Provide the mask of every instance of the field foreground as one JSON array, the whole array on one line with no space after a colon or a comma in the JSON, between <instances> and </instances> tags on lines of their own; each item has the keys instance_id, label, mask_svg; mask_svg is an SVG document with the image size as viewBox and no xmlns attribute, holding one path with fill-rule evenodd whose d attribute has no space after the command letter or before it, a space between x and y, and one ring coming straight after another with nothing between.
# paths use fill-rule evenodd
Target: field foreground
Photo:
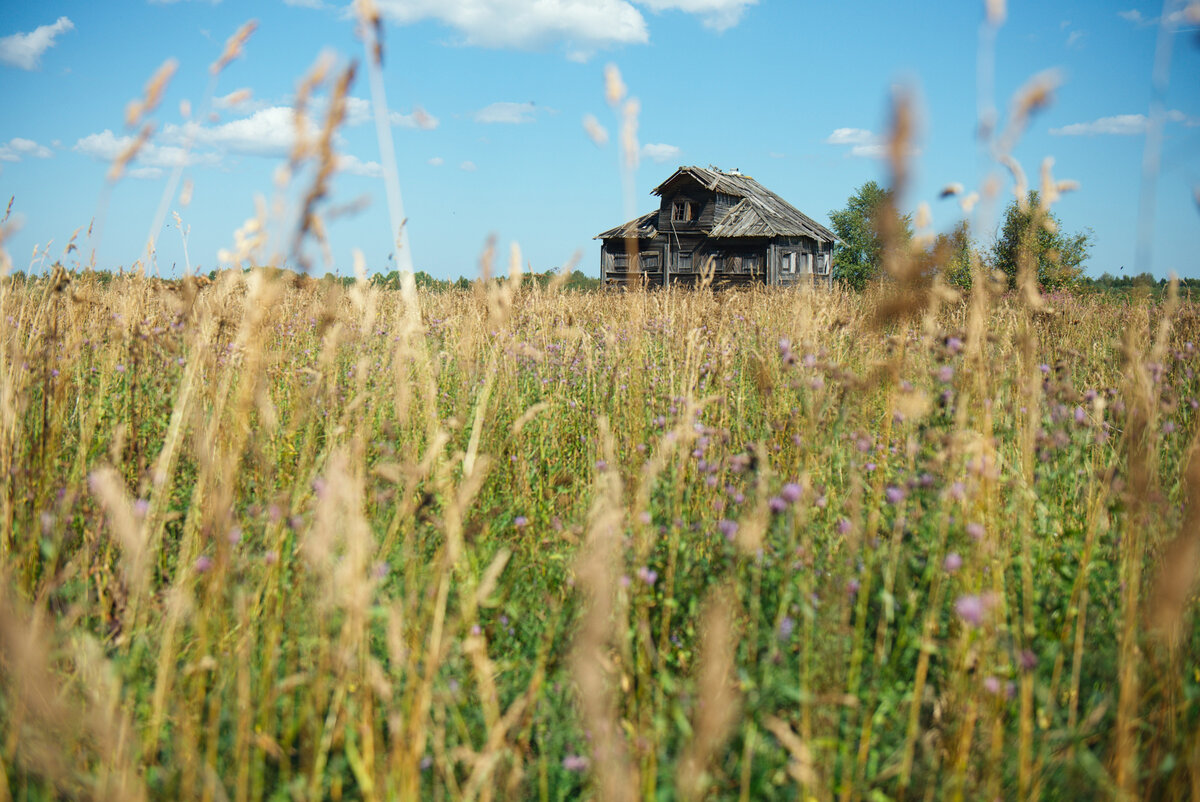
<instances>
[{"instance_id":1,"label":"field foreground","mask_svg":"<svg viewBox=\"0 0 1200 802\"><path fill-rule=\"evenodd\" d=\"M794 292L570 293L506 283L415 295L363 285L282 282L255 271L206 286L88 277L0 283L0 718L4 731L0 799L416 799L878 799L1200 798L1200 636L1196 591L1200 549L1200 457L1196 450L1200 309L1190 303L1059 298L1041 312L1005 295L900 309L889 298Z\"/></svg>"}]
</instances>

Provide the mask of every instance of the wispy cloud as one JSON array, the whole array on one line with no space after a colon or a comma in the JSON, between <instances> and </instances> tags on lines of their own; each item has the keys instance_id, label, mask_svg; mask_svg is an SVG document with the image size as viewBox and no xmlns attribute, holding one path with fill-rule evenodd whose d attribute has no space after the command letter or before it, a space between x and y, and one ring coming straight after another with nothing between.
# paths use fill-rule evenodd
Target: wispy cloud
<instances>
[{"instance_id":1,"label":"wispy cloud","mask_svg":"<svg viewBox=\"0 0 1200 802\"><path fill-rule=\"evenodd\" d=\"M535 122L535 105L531 102L496 102L474 113L473 118L476 122L491 124L522 124Z\"/></svg>"},{"instance_id":2,"label":"wispy cloud","mask_svg":"<svg viewBox=\"0 0 1200 802\"><path fill-rule=\"evenodd\" d=\"M534 4L526 0L379 0L378 6L383 14L397 24L411 24L426 20L438 21L455 30L461 37L461 44L497 48L534 49L561 42L577 54L612 45L648 43L649 38L645 21L640 12L626 0L540 0Z\"/></svg>"},{"instance_id":3,"label":"wispy cloud","mask_svg":"<svg viewBox=\"0 0 1200 802\"><path fill-rule=\"evenodd\" d=\"M884 146L879 140L876 134L867 129L853 128L837 128L826 138L825 143L840 146L850 146L848 156L863 158L883 158L885 154Z\"/></svg>"},{"instance_id":4,"label":"wispy cloud","mask_svg":"<svg viewBox=\"0 0 1200 802\"><path fill-rule=\"evenodd\" d=\"M1148 119L1145 114L1126 114L1104 117L1088 122L1076 123L1050 129L1049 134L1060 136L1085 136L1108 135L1128 136L1145 134L1148 126ZM1196 118L1192 118L1178 110L1169 110L1165 116L1167 122L1179 123L1189 127L1197 127L1200 123Z\"/></svg>"},{"instance_id":5,"label":"wispy cloud","mask_svg":"<svg viewBox=\"0 0 1200 802\"><path fill-rule=\"evenodd\" d=\"M1173 11L1165 17L1165 24L1170 29L1177 31L1193 28L1200 24L1200 12L1195 11L1194 6L1190 5L1184 9ZM1141 28L1158 25L1164 18L1160 16L1146 17L1137 9L1130 9L1118 12L1118 16L1137 27Z\"/></svg>"},{"instance_id":6,"label":"wispy cloud","mask_svg":"<svg viewBox=\"0 0 1200 802\"><path fill-rule=\"evenodd\" d=\"M436 156L429 159L427 163L432 166L436 167L444 165L444 160L441 156Z\"/></svg>"},{"instance_id":7,"label":"wispy cloud","mask_svg":"<svg viewBox=\"0 0 1200 802\"><path fill-rule=\"evenodd\" d=\"M17 162L26 157L44 159L52 156L53 152L50 148L28 139L18 137L0 145L0 161Z\"/></svg>"},{"instance_id":8,"label":"wispy cloud","mask_svg":"<svg viewBox=\"0 0 1200 802\"><path fill-rule=\"evenodd\" d=\"M0 39L0 63L26 70L32 70L38 67L40 58L44 52L54 45L56 37L63 33L74 29L74 25L68 17L62 16L52 24L40 26L30 33L17 33Z\"/></svg>"},{"instance_id":9,"label":"wispy cloud","mask_svg":"<svg viewBox=\"0 0 1200 802\"><path fill-rule=\"evenodd\" d=\"M875 139L875 135L869 130L857 128L837 128L826 138L825 142L829 144L840 145L854 145L870 143Z\"/></svg>"},{"instance_id":10,"label":"wispy cloud","mask_svg":"<svg viewBox=\"0 0 1200 802\"><path fill-rule=\"evenodd\" d=\"M469 172L475 172L477 169L477 167L473 161L467 160L462 162L459 166L462 171Z\"/></svg>"},{"instance_id":11,"label":"wispy cloud","mask_svg":"<svg viewBox=\"0 0 1200 802\"><path fill-rule=\"evenodd\" d=\"M644 145L641 150L642 156L658 163L677 160L681 153L681 149L674 145L658 143L649 143Z\"/></svg>"},{"instance_id":12,"label":"wispy cloud","mask_svg":"<svg viewBox=\"0 0 1200 802\"><path fill-rule=\"evenodd\" d=\"M406 128L424 130L432 130L438 127L440 123L439 119L419 106L415 106L411 113L406 114L399 111L389 111L389 119L390 125ZM360 125L374 120L374 114L370 101L352 96L346 98L346 124L353 126Z\"/></svg>"},{"instance_id":13,"label":"wispy cloud","mask_svg":"<svg viewBox=\"0 0 1200 802\"><path fill-rule=\"evenodd\" d=\"M867 129L853 128L837 128L825 139L825 143L838 146L850 146L847 155L851 157L880 159L888 157L888 145L882 137ZM920 152L918 148L910 146L908 150L908 156L916 156Z\"/></svg>"},{"instance_id":14,"label":"wispy cloud","mask_svg":"<svg viewBox=\"0 0 1200 802\"><path fill-rule=\"evenodd\" d=\"M757 4L758 0L639 0L640 4L656 12L668 10L677 10L694 14L700 17L705 26L719 32L726 30L737 25L748 7Z\"/></svg>"}]
</instances>

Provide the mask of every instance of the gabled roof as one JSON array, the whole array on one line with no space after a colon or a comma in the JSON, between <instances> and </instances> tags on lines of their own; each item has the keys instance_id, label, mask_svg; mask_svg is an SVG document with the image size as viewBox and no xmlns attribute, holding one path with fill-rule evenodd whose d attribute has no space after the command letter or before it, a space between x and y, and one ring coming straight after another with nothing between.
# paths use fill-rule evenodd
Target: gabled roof
<instances>
[{"instance_id":1,"label":"gabled roof","mask_svg":"<svg viewBox=\"0 0 1200 802\"><path fill-rule=\"evenodd\" d=\"M751 177L737 172L728 172L694 166L681 166L673 175L653 190L654 194L662 195L666 188L681 177L690 177L708 190L738 197L743 199L720 219L715 221L708 235L714 237L759 236L806 236L821 241L830 242L837 241L836 234L813 220Z\"/></svg>"},{"instance_id":2,"label":"gabled roof","mask_svg":"<svg viewBox=\"0 0 1200 802\"><path fill-rule=\"evenodd\" d=\"M834 242L838 239L833 232L810 218L751 177L737 173L693 166L683 166L653 190L653 194L663 195L672 184L682 179L689 179L698 183L707 190L742 198L720 218L714 221L708 237L810 237L820 242ZM596 239L629 238L647 239L655 237L658 211L655 211L598 235Z\"/></svg>"}]
</instances>

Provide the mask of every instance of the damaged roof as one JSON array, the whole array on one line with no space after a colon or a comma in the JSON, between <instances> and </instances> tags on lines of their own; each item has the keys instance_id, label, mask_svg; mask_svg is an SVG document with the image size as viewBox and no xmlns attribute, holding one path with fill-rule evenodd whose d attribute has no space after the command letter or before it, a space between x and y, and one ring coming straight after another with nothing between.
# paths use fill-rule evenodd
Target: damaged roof
<instances>
[{"instance_id":1,"label":"damaged roof","mask_svg":"<svg viewBox=\"0 0 1200 802\"><path fill-rule=\"evenodd\" d=\"M748 237L810 237L820 242L834 242L838 239L832 231L813 220L751 177L737 172L726 172L711 168L684 165L652 191L662 196L672 184L682 179L691 179L708 190L742 199L714 222L707 236L725 238ZM598 239L633 237L643 239L656 237L657 210L599 235Z\"/></svg>"}]
</instances>

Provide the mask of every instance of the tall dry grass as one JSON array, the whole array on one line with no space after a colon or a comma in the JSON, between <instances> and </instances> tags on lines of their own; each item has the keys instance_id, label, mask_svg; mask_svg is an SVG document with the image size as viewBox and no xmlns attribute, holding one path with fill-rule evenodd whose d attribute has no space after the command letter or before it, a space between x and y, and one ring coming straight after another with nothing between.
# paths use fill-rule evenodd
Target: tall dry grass
<instances>
[{"instance_id":1,"label":"tall dry grass","mask_svg":"<svg viewBox=\"0 0 1200 802\"><path fill-rule=\"evenodd\" d=\"M464 292L383 291L358 261L355 282L320 282L265 267L164 283L140 269L108 277L86 264L0 284L0 718L0 798L206 799L787 798L817 799L1200 798L1200 628L1197 624L1196 463L1200 310L1175 298L1041 297L1027 260L1010 295L975 261L973 291L964 297L924 271L919 252L884 225L888 281L869 293L681 290L582 294L524 284L516 250L506 280L493 280L490 245L480 281ZM355 71L320 59L297 92L296 144L275 193L235 235L228 262L307 265L323 243L336 132ZM1024 196L1025 175L1010 153L1029 117L1050 100L1052 76L1040 76L1020 92L1004 127L989 117L986 148ZM898 198L907 183L915 113L902 95L894 105L889 167ZM623 178L631 182L638 106L613 70L607 97L620 118ZM358 5L378 112L383 115L381 23L371 3ZM136 156L172 68L167 64L128 113L141 133L114 173ZM404 242L399 186L389 166L392 228ZM233 35L212 76L242 52L253 25ZM999 198L994 179L964 198L964 209ZM299 221L279 235L288 193L301 198ZM984 45L1003 18L1003 3L989 2ZM1043 204L1066 188L1043 166ZM306 115L320 91L330 95L319 125Z\"/></svg>"},{"instance_id":2,"label":"tall dry grass","mask_svg":"<svg viewBox=\"0 0 1200 802\"><path fill-rule=\"evenodd\" d=\"M1034 314L1015 296L944 305L881 327L874 311L890 299L819 293L677 291L583 295L491 282L469 291L420 295L420 328L410 332L398 292L317 282L302 287L257 270L223 275L211 287L84 275L3 284L3 503L5 788L19 794L122 798L556 797L793 796L798 785L812 798L1058 796L1089 789L1103 796L1184 797L1198 783L1196 577L1191 520L1198 312L1189 305L1061 297L1053 314Z\"/></svg>"}]
</instances>

